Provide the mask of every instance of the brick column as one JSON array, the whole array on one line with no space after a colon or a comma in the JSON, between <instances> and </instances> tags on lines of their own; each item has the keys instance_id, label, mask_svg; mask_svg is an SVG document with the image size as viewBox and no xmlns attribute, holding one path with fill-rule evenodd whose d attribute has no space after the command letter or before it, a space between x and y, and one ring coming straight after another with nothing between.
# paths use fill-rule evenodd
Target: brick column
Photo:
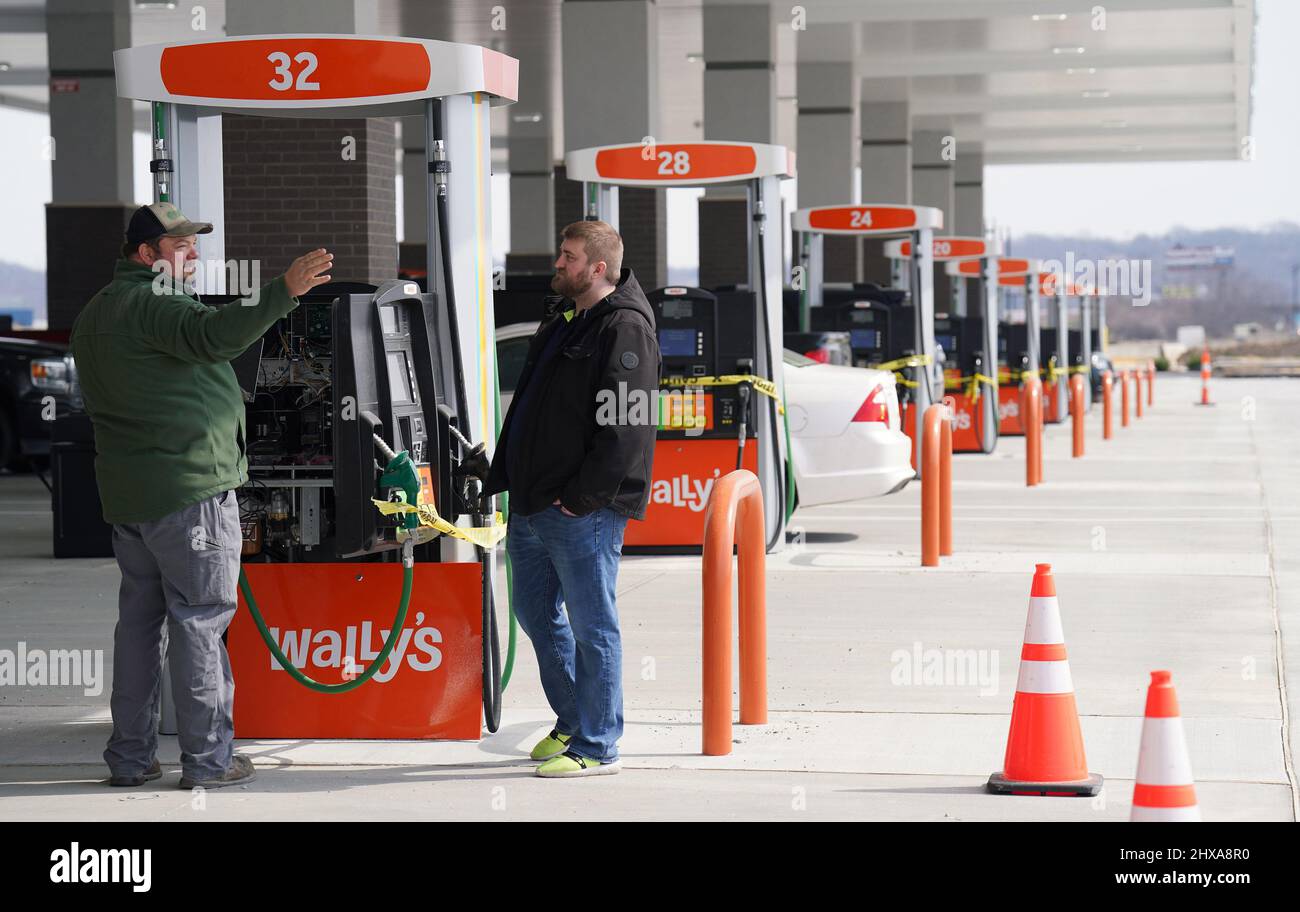
<instances>
[{"instance_id":1,"label":"brick column","mask_svg":"<svg viewBox=\"0 0 1300 912\"><path fill-rule=\"evenodd\" d=\"M395 178L396 174L396 134L392 118L282 119L227 114L223 119L227 258L260 260L263 280L279 275L296 256L322 245L335 253L334 280L379 283L397 275ZM347 137L355 141L355 160L343 157Z\"/></svg>"}]
</instances>

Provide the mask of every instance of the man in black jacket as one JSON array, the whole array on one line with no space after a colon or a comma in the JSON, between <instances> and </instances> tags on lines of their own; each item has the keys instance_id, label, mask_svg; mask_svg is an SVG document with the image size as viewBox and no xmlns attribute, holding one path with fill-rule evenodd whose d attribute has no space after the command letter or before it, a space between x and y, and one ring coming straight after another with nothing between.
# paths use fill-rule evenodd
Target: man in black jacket
<instances>
[{"instance_id":1,"label":"man in black jacket","mask_svg":"<svg viewBox=\"0 0 1300 912\"><path fill-rule=\"evenodd\" d=\"M620 768L617 745L623 729L621 640L614 597L625 522L643 519L649 496L657 420L656 395L661 364L652 311L631 270L622 269L623 243L615 229L601 221L583 221L566 226L551 288L563 297L551 307L533 339L502 429L486 487L489 493L509 490L511 511L507 541L513 574L512 605L520 624L534 645L544 690L557 718L555 728L531 751L541 777L568 777L616 773Z\"/></svg>"}]
</instances>

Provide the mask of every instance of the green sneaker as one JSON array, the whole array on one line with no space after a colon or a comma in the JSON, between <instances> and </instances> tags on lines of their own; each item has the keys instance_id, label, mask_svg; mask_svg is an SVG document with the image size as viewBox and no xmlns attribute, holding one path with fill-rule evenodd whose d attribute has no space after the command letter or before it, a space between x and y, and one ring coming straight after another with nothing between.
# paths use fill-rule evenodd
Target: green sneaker
<instances>
[{"instance_id":1,"label":"green sneaker","mask_svg":"<svg viewBox=\"0 0 1300 912\"><path fill-rule=\"evenodd\" d=\"M557 778L578 777L617 774L621 768L621 761L617 760L607 763L589 760L567 750L560 755L542 764L536 771L536 775L546 778Z\"/></svg>"},{"instance_id":2,"label":"green sneaker","mask_svg":"<svg viewBox=\"0 0 1300 912\"><path fill-rule=\"evenodd\" d=\"M537 761L546 761L563 754L572 736L559 733L555 728L547 736L539 741L530 754L531 759Z\"/></svg>"}]
</instances>

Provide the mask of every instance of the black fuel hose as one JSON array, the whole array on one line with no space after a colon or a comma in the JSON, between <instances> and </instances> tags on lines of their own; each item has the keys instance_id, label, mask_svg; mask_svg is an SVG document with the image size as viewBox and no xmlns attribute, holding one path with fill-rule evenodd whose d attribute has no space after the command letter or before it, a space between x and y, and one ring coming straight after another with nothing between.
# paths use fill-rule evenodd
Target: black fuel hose
<instances>
[{"instance_id":1,"label":"black fuel hose","mask_svg":"<svg viewBox=\"0 0 1300 912\"><path fill-rule=\"evenodd\" d=\"M478 548L482 571L482 609L483 701L485 722L489 732L495 733L499 728L501 716L501 667L499 638L494 601L492 567L488 549ZM451 339L457 415L464 421L469 419L454 283L451 271L450 221L446 178L439 182L436 197L436 218L449 334ZM434 145L442 141L443 101L434 97L429 122L430 138ZM476 526L483 525L483 515L475 513L473 517Z\"/></svg>"}]
</instances>

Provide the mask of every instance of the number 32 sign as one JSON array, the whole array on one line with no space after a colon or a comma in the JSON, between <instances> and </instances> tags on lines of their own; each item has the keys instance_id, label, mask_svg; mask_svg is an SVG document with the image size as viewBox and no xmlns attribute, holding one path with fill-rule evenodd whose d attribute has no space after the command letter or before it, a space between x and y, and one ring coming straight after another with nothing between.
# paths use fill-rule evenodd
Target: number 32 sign
<instances>
[{"instance_id":1,"label":"number 32 sign","mask_svg":"<svg viewBox=\"0 0 1300 912\"><path fill-rule=\"evenodd\" d=\"M166 90L173 95L212 99L262 100L371 98L424 92L429 84L431 71L428 53L420 43L359 38L280 37L178 45L163 49L159 71Z\"/></svg>"}]
</instances>

